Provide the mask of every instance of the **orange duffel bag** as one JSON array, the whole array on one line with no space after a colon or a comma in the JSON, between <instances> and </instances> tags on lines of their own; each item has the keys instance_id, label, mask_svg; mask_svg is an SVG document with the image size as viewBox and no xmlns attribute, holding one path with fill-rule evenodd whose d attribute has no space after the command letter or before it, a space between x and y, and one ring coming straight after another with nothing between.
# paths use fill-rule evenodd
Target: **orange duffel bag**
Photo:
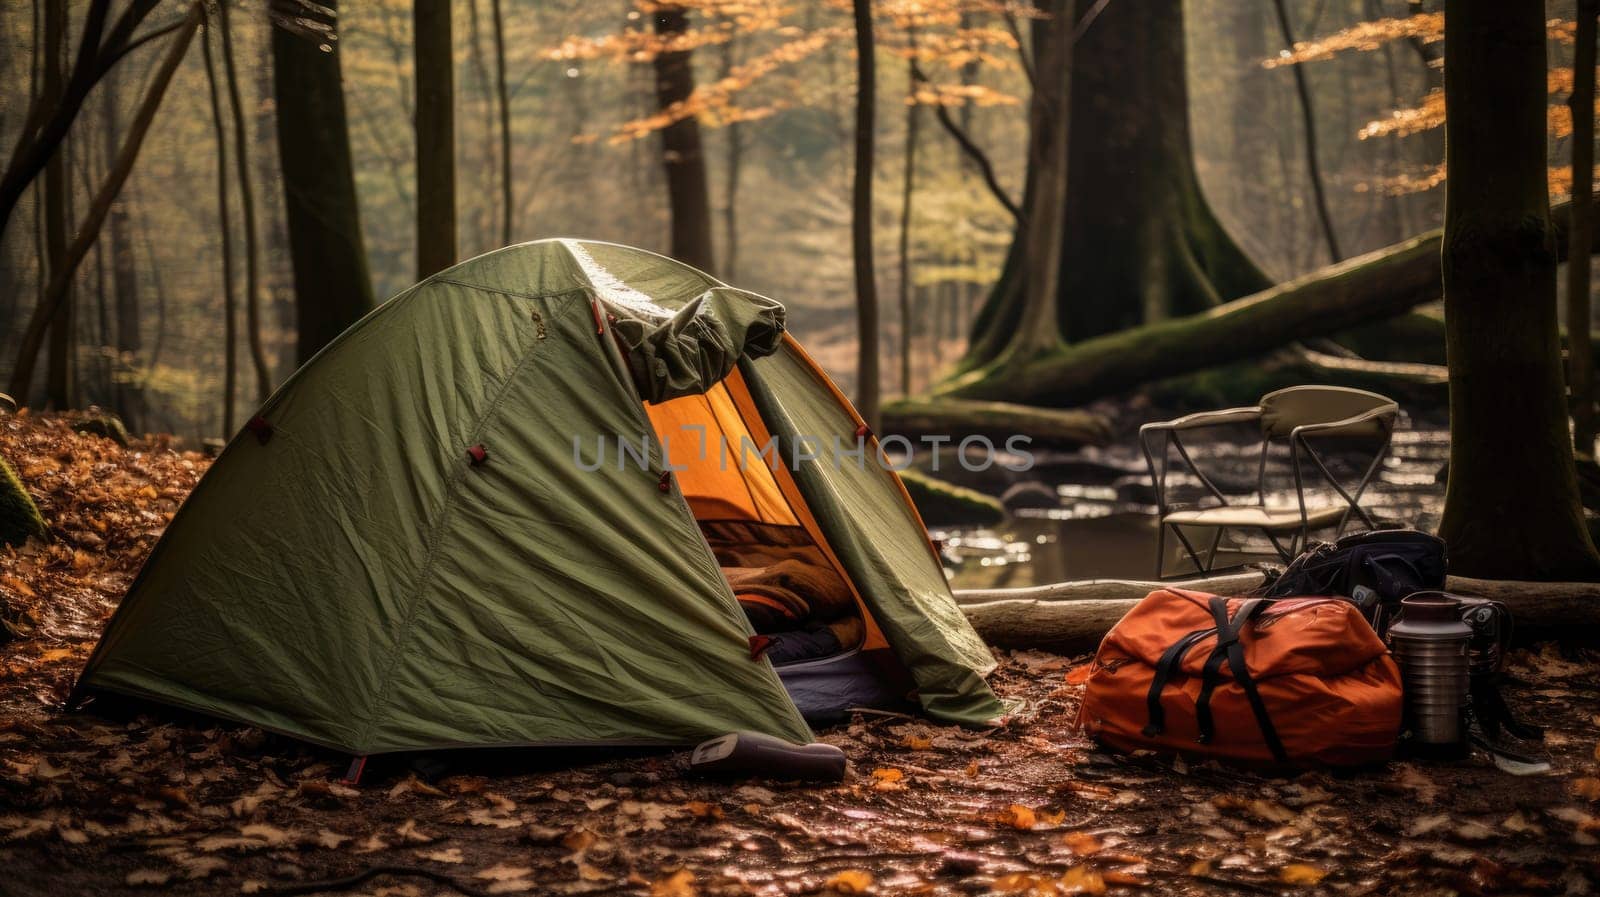
<instances>
[{"instance_id":1,"label":"orange duffel bag","mask_svg":"<svg viewBox=\"0 0 1600 897\"><path fill-rule=\"evenodd\" d=\"M1149 749L1279 765L1358 765L1384 761L1391 755L1401 730L1402 694L1400 673L1384 644L1352 603L1339 598L1231 599L1182 589L1163 589L1150 593L1106 635L1090 668L1078 719L1079 726L1104 744L1123 750Z\"/></svg>"}]
</instances>

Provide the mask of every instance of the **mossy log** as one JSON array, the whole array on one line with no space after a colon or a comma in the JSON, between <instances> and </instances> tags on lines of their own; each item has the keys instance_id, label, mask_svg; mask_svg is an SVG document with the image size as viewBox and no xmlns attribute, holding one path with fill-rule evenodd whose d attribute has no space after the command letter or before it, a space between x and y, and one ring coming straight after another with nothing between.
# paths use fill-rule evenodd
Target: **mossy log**
<instances>
[{"instance_id":1,"label":"mossy log","mask_svg":"<svg viewBox=\"0 0 1600 897\"><path fill-rule=\"evenodd\" d=\"M1152 590L1175 587L1222 594L1238 594L1259 586L1264 579L1257 573L1239 573L1168 583L1125 580L1095 580L1060 583L1028 589L962 590L955 593L962 610L985 641L998 647L1044 649L1068 654L1094 651L1107 631ZM1555 583L1485 580L1451 576L1445 586L1451 592L1495 599L1505 603L1515 617L1519 642L1545 638L1589 639L1600 629L1600 583Z\"/></svg>"},{"instance_id":2,"label":"mossy log","mask_svg":"<svg viewBox=\"0 0 1600 897\"><path fill-rule=\"evenodd\" d=\"M1281 349L1261 357L1176 376L1144 386L1143 391L1164 409L1195 410L1254 404L1266 393L1289 386L1311 383L1361 388L1387 395L1407 405L1443 406L1447 396L1447 369L1421 363L1366 361L1296 347Z\"/></svg>"},{"instance_id":3,"label":"mossy log","mask_svg":"<svg viewBox=\"0 0 1600 897\"><path fill-rule=\"evenodd\" d=\"M934 526L973 525L984 526L1000 523L1006 516L1004 508L999 500L974 490L943 481L912 469L898 472L925 525Z\"/></svg>"},{"instance_id":4,"label":"mossy log","mask_svg":"<svg viewBox=\"0 0 1600 897\"><path fill-rule=\"evenodd\" d=\"M1077 409L1043 409L1001 402L952 399L909 398L890 402L881 409L883 433L904 436L915 442L926 436L948 437L953 446L968 436L982 436L998 448L1004 448L1006 440L1015 435L1025 435L1031 438L1030 448L1074 448L1086 445L1105 445L1113 438L1112 424L1104 415Z\"/></svg>"},{"instance_id":5,"label":"mossy log","mask_svg":"<svg viewBox=\"0 0 1600 897\"><path fill-rule=\"evenodd\" d=\"M83 419L73 423L72 428L77 433L97 436L109 439L125 448L130 445L131 437L120 418L113 414L104 414Z\"/></svg>"},{"instance_id":6,"label":"mossy log","mask_svg":"<svg viewBox=\"0 0 1600 897\"><path fill-rule=\"evenodd\" d=\"M1439 300L1443 294L1440 260L1442 231L1435 230L1395 245L1356 257L1198 314L1161 321L1075 343L1055 352L1005 364L992 364L950 380L937 389L936 396L1009 401L1051 407L1072 406L1158 380L1261 355L1295 341L1322 336L1401 315L1418 306ZM1565 249L1566 205L1553 210L1557 251Z\"/></svg>"},{"instance_id":7,"label":"mossy log","mask_svg":"<svg viewBox=\"0 0 1600 897\"><path fill-rule=\"evenodd\" d=\"M40 513L15 472L6 460L0 457L0 544L13 545L21 544L31 537L42 538L47 535L48 530Z\"/></svg>"},{"instance_id":8,"label":"mossy log","mask_svg":"<svg viewBox=\"0 0 1600 897\"><path fill-rule=\"evenodd\" d=\"M1333 334L1332 340L1364 359L1388 362L1409 362L1436 365L1446 365L1444 321L1442 307L1429 305L1384 321L1372 323Z\"/></svg>"}]
</instances>

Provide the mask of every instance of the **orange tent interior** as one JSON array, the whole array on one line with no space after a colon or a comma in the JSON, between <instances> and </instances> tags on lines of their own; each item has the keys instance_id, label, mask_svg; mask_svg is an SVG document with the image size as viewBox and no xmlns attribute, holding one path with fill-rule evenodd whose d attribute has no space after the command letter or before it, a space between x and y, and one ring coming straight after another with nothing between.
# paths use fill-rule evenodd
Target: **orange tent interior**
<instances>
[{"instance_id":1,"label":"orange tent interior","mask_svg":"<svg viewBox=\"0 0 1600 897\"><path fill-rule=\"evenodd\" d=\"M864 625L863 650L887 649L887 642L809 510L789 470L775 450L761 454L771 437L737 368L705 394L683 397L645 407L680 487L703 530L724 540L734 533L740 539L779 544L815 546L840 579L848 585L858 614ZM733 585L743 605L756 597L741 593L738 584ZM715 550L724 543L713 537L713 548L721 560L726 553Z\"/></svg>"}]
</instances>

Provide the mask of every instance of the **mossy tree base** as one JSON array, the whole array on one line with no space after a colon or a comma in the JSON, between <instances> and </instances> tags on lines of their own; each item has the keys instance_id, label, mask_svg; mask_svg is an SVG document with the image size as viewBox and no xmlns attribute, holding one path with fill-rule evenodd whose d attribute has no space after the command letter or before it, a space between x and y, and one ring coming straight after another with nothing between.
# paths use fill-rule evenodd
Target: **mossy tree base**
<instances>
[{"instance_id":1,"label":"mossy tree base","mask_svg":"<svg viewBox=\"0 0 1600 897\"><path fill-rule=\"evenodd\" d=\"M937 479L927 474L908 469L898 473L926 526L989 526L1002 522L1006 516L1004 508L997 499L973 490Z\"/></svg>"},{"instance_id":2,"label":"mossy tree base","mask_svg":"<svg viewBox=\"0 0 1600 897\"><path fill-rule=\"evenodd\" d=\"M0 457L0 543L8 545L18 545L30 538L44 538L49 532L42 516L13 469L4 459Z\"/></svg>"}]
</instances>

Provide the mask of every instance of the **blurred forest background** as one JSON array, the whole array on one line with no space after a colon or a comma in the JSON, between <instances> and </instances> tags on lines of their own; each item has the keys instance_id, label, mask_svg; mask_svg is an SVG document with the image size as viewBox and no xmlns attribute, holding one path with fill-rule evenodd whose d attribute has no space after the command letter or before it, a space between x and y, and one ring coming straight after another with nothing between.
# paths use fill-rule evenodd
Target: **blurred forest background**
<instances>
[{"instance_id":1,"label":"blurred forest background","mask_svg":"<svg viewBox=\"0 0 1600 897\"><path fill-rule=\"evenodd\" d=\"M337 8L299 0L202 4L205 20L177 67L127 179L70 284L70 328L51 334L27 403L114 408L135 430L214 438L247 419L264 389L281 383L297 365L297 317L276 106L293 77L274 77L274 27L311 54L338 55L370 291L379 302L418 279L418 100L428 89L452 91L457 260L530 238L578 236L673 251L667 174L675 119L695 121L704 153L712 269L718 277L786 303L792 328L848 392L858 385L850 222L857 56L851 4L834 0L696 0L677 7L682 33L663 37L648 0L467 0L427 4L452 21L450 85L434 72L417 81L410 0L364 0ZM1162 48L1187 75L1188 137L1200 186L1221 224L1266 276L1277 283L1440 226L1444 192L1440 20L1435 0L1190 0L1186 3L1066 0L1077 35L1167 17L1182 31L1182 48ZM872 213L884 395L924 391L954 369L966 348L974 317L1000 277L1016 221L996 193L1021 203L1028 148L1035 6L970 0L886 0L875 5L876 151ZM146 7L133 39L154 35L116 60L89 92L58 153L59 221L46 200L50 175L27 184L0 241L0 373L10 374L52 259L86 219L192 6L177 0L109 5L89 0L17 0L0 7L0 148L16 146L33 98L68 76L94 7ZM1571 86L1573 2L1549 2L1552 200L1564 198L1571 123L1558 115ZM664 48L687 51L696 90L673 109L659 91ZM1095 58L1106 80L1130 78L1151 60L1104 51ZM1096 128L1140 109L1073 110L1073 128ZM1293 42L1332 38L1286 59Z\"/></svg>"}]
</instances>

